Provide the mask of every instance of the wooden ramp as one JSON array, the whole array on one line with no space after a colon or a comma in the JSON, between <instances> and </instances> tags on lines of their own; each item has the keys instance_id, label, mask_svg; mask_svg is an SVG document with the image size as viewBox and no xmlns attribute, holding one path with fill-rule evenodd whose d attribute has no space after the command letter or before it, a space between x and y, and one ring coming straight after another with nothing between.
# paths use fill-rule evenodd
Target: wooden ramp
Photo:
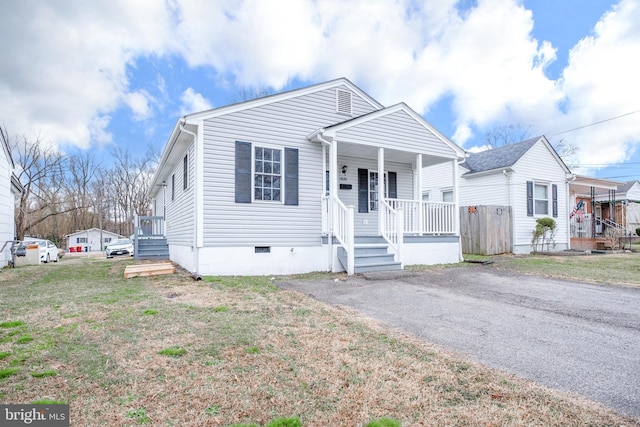
<instances>
[{"instance_id":1,"label":"wooden ramp","mask_svg":"<svg viewBox=\"0 0 640 427\"><path fill-rule=\"evenodd\" d=\"M131 265L126 267L124 273L124 278L130 278L138 276L147 276L156 275L171 274L175 272L175 267L169 262L164 262L160 263L146 264Z\"/></svg>"}]
</instances>

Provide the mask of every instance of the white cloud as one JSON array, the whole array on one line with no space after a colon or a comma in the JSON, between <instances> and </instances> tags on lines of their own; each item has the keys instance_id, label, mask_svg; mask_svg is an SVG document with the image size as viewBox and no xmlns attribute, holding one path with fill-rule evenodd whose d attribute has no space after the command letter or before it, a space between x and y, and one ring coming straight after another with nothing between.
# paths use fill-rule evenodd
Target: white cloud
<instances>
[{"instance_id":1,"label":"white cloud","mask_svg":"<svg viewBox=\"0 0 640 427\"><path fill-rule=\"evenodd\" d=\"M193 88L189 87L182 93L181 98L180 115L182 116L193 113L208 110L213 108L209 101L204 98L201 94L195 92Z\"/></svg>"},{"instance_id":2,"label":"white cloud","mask_svg":"<svg viewBox=\"0 0 640 427\"><path fill-rule=\"evenodd\" d=\"M568 112L561 122L562 128L557 130L570 129L623 115L640 109L640 85L637 80L640 75L640 63L635 59L640 51L640 6L637 1L623 0L600 20L596 26L594 34L581 40L570 52L569 64L564 71L560 85L569 102ZM580 149L579 162L590 165L599 165L624 161L640 145L640 114L634 114L558 136L577 145Z\"/></svg>"},{"instance_id":3,"label":"white cloud","mask_svg":"<svg viewBox=\"0 0 640 427\"><path fill-rule=\"evenodd\" d=\"M640 85L636 84L640 63L634 59L640 49L640 7L637 0L623 0L600 20L593 33L574 47L561 80L552 80L545 75L545 67L557 58L551 43L533 38L532 31L536 19L520 0L478 0L472 8L461 11L458 0L390 1L352 0L244 0L208 1L204 0L138 1L47 2L14 0L0 18L0 40L10 41L0 60L0 120L13 131L38 130L57 143L71 143L85 147L95 143L109 143L113 138L109 133L110 122L122 106L130 114L129 121L150 120L156 113L180 110L180 115L208 109L211 85L228 88L236 85L280 89L295 79L316 82L344 75L386 105L404 101L423 114L444 97L451 100L456 130L452 139L463 145L495 126L519 123L532 128L532 133L561 131L640 109ZM582 163L624 160L640 141L640 122L637 115L557 136L579 146ZM139 84L138 58L152 58L162 65L148 75L149 85ZM200 82L189 80L196 72L209 80ZM191 70L184 70L179 62L182 58ZM189 88L176 94L176 86Z\"/></svg>"},{"instance_id":4,"label":"white cloud","mask_svg":"<svg viewBox=\"0 0 640 427\"><path fill-rule=\"evenodd\" d=\"M162 3L151 0L130 2L124 0L97 2L77 2L71 1L45 2L27 1L9 1L0 18L0 39L7 42L0 58L0 98L11 102L0 102L0 117L14 132L23 133L32 130L41 131L44 137L58 144L70 143L83 147L109 139L107 114L113 112L124 101L131 101L128 92L127 66L132 64L137 55L163 52L170 46L169 27L163 30L167 18Z\"/></svg>"},{"instance_id":5,"label":"white cloud","mask_svg":"<svg viewBox=\"0 0 640 427\"><path fill-rule=\"evenodd\" d=\"M133 114L133 120L137 121L141 121L149 119L152 115L152 110L149 102L153 100L149 93L141 89L140 91L128 93L124 95L124 99L126 104L131 110Z\"/></svg>"}]
</instances>

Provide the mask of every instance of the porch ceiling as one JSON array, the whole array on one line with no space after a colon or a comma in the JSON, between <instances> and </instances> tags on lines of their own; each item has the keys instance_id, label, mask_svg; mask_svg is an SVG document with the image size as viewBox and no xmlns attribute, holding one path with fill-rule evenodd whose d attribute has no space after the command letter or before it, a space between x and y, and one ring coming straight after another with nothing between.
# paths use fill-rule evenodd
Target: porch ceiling
<instances>
[{"instance_id":1,"label":"porch ceiling","mask_svg":"<svg viewBox=\"0 0 640 427\"><path fill-rule=\"evenodd\" d=\"M371 159L376 160L378 157L378 147L369 145L358 144L343 142L338 143L338 155L341 156L356 157L366 159ZM391 162L415 164L416 153L385 148L384 154L385 160ZM422 163L424 167L452 160L433 156L423 155Z\"/></svg>"},{"instance_id":2,"label":"porch ceiling","mask_svg":"<svg viewBox=\"0 0 640 427\"><path fill-rule=\"evenodd\" d=\"M570 191L575 194L588 195L591 193L591 188L594 188L596 194L605 193L609 190L613 190L617 189L618 182L615 181L583 176L576 175L575 179L569 183Z\"/></svg>"}]
</instances>

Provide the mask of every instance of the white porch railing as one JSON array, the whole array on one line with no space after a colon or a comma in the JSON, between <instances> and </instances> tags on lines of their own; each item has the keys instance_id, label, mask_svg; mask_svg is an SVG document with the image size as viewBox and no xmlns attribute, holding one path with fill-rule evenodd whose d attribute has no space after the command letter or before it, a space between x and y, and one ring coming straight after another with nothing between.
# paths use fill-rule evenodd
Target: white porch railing
<instances>
[{"instance_id":1,"label":"white porch railing","mask_svg":"<svg viewBox=\"0 0 640 427\"><path fill-rule=\"evenodd\" d=\"M404 214L402 208L395 209L389 204L387 200L383 200L382 205L384 222L381 228L382 236L389 244L395 252L395 258L396 262L403 262L402 254L403 250L404 234Z\"/></svg>"},{"instance_id":2,"label":"white porch railing","mask_svg":"<svg viewBox=\"0 0 640 427\"><path fill-rule=\"evenodd\" d=\"M424 235L435 234L456 234L455 207L455 203L437 202L428 202L416 200L392 199L386 199L391 208L398 210L402 209L404 220L404 234Z\"/></svg>"},{"instance_id":3,"label":"white porch railing","mask_svg":"<svg viewBox=\"0 0 640 427\"><path fill-rule=\"evenodd\" d=\"M347 255L347 271L349 275L354 274L354 227L354 208L351 206L347 207L337 198L328 196L322 198L322 232L328 234L328 239L336 238L343 247Z\"/></svg>"}]
</instances>

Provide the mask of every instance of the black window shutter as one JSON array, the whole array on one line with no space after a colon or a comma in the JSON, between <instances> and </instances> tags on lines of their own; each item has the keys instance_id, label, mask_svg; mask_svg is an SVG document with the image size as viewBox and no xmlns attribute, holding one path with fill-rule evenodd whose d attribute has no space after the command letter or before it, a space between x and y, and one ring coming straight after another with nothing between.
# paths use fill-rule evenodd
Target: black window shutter
<instances>
[{"instance_id":1,"label":"black window shutter","mask_svg":"<svg viewBox=\"0 0 640 427\"><path fill-rule=\"evenodd\" d=\"M397 173L395 172L389 172L387 173L388 177L388 187L388 198L393 199L397 199Z\"/></svg>"},{"instance_id":2,"label":"black window shutter","mask_svg":"<svg viewBox=\"0 0 640 427\"><path fill-rule=\"evenodd\" d=\"M368 213L368 169L358 169L358 213Z\"/></svg>"},{"instance_id":3,"label":"black window shutter","mask_svg":"<svg viewBox=\"0 0 640 427\"><path fill-rule=\"evenodd\" d=\"M246 142L236 141L235 154L235 203L251 203L251 186L252 182L251 173L251 161L252 157L251 152L251 143Z\"/></svg>"},{"instance_id":4,"label":"black window shutter","mask_svg":"<svg viewBox=\"0 0 640 427\"><path fill-rule=\"evenodd\" d=\"M526 186L527 184L527 216L533 216L534 212L533 195L533 182L531 181L527 181Z\"/></svg>"},{"instance_id":5,"label":"black window shutter","mask_svg":"<svg viewBox=\"0 0 640 427\"><path fill-rule=\"evenodd\" d=\"M285 169L284 173L285 177L284 181L285 183L285 205L298 205L298 188L299 184L298 175L298 149L290 148L285 148L284 152L285 156Z\"/></svg>"},{"instance_id":6,"label":"black window shutter","mask_svg":"<svg viewBox=\"0 0 640 427\"><path fill-rule=\"evenodd\" d=\"M552 184L552 213L553 217L558 217L558 195L557 186L556 184Z\"/></svg>"}]
</instances>

